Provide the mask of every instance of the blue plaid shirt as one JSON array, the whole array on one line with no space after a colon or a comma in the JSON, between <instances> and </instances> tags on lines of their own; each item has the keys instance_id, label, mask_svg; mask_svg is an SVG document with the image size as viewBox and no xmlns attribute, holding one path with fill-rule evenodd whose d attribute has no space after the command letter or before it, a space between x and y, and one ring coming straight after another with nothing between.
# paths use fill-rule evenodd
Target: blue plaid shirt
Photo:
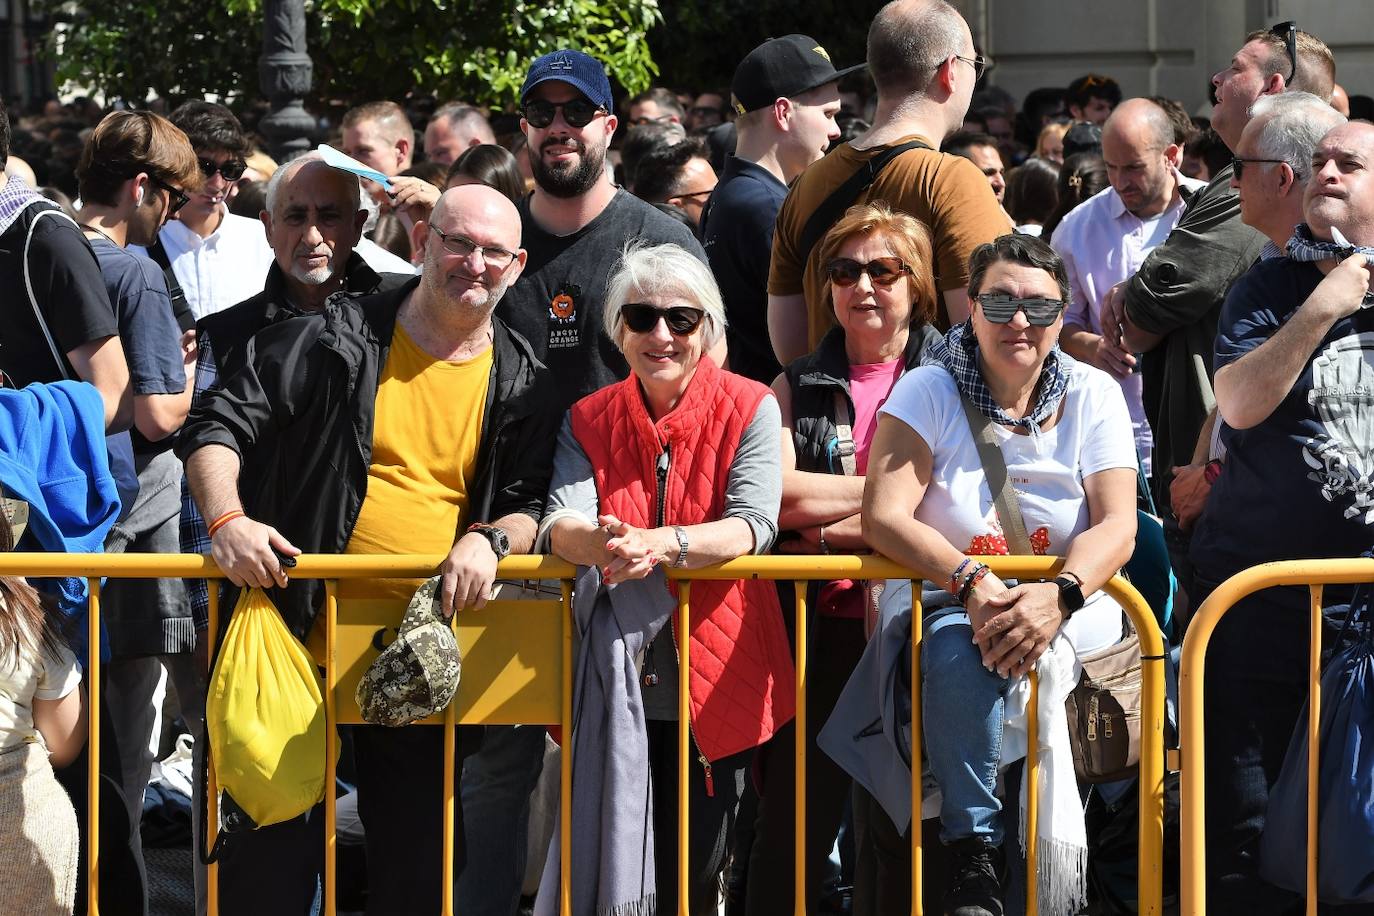
<instances>
[{"instance_id":1,"label":"blue plaid shirt","mask_svg":"<svg viewBox=\"0 0 1374 916\"><path fill-rule=\"evenodd\" d=\"M182 510L180 520L180 539L182 553L210 554L211 542L206 523L192 498L187 480L183 476L182 489ZM219 387L218 374L208 335L202 332L197 335L198 354L193 395L193 406L205 391ZM202 579L189 579L185 582L191 601L192 615L195 627L198 632L208 628L209 595L207 581Z\"/></svg>"}]
</instances>

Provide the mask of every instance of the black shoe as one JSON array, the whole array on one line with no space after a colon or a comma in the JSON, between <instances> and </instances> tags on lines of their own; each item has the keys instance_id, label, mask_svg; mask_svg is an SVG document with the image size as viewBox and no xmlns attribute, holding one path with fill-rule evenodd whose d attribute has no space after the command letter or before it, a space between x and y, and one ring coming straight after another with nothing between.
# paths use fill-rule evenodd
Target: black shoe
<instances>
[{"instance_id":1,"label":"black shoe","mask_svg":"<svg viewBox=\"0 0 1374 916\"><path fill-rule=\"evenodd\" d=\"M1003 866L1002 848L988 844L979 838L968 838L949 845L955 861L955 874L944 901L945 916L1004 916L1000 876Z\"/></svg>"}]
</instances>

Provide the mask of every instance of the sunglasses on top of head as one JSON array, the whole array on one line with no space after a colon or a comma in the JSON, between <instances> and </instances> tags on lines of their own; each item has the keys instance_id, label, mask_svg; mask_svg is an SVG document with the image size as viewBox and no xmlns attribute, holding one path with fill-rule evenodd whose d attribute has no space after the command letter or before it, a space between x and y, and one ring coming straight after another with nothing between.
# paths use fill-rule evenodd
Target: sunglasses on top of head
<instances>
[{"instance_id":1,"label":"sunglasses on top of head","mask_svg":"<svg viewBox=\"0 0 1374 916\"><path fill-rule=\"evenodd\" d=\"M548 128L553 122L556 114L560 109L567 126L577 129L585 127L599 114L605 111L586 98L576 98L563 103L555 103L540 99L533 99L524 104L522 113L526 121L532 126L538 129Z\"/></svg>"},{"instance_id":2,"label":"sunglasses on top of head","mask_svg":"<svg viewBox=\"0 0 1374 916\"><path fill-rule=\"evenodd\" d=\"M1285 82L1290 86L1296 74L1297 56L1296 36L1298 30L1295 21L1286 21L1275 25L1269 30L1271 34L1284 40L1286 54L1291 64L1290 71Z\"/></svg>"},{"instance_id":3,"label":"sunglasses on top of head","mask_svg":"<svg viewBox=\"0 0 1374 916\"><path fill-rule=\"evenodd\" d=\"M698 309L682 306L671 307L664 309L643 303L627 303L621 307L620 313L625 325L632 331L638 333L647 333L653 331L661 317L665 322L669 331L676 336L685 336L694 332L704 318L704 312Z\"/></svg>"},{"instance_id":4,"label":"sunglasses on top of head","mask_svg":"<svg viewBox=\"0 0 1374 916\"><path fill-rule=\"evenodd\" d=\"M232 158L222 163L217 163L205 157L197 157L198 167L207 180L212 179L217 171L228 182L236 181L242 176L246 168L246 164L241 160Z\"/></svg>"},{"instance_id":5,"label":"sunglasses on top of head","mask_svg":"<svg viewBox=\"0 0 1374 916\"><path fill-rule=\"evenodd\" d=\"M996 324L1005 324L1011 321L1018 311L1023 311L1029 324L1036 327L1047 327L1053 324L1064 310L1065 304L1062 300L1042 298L1021 298L1002 293L991 293L974 297L982 309L985 319Z\"/></svg>"},{"instance_id":6,"label":"sunglasses on top of head","mask_svg":"<svg viewBox=\"0 0 1374 916\"><path fill-rule=\"evenodd\" d=\"M837 258L828 264L826 270L827 275L833 285L841 287L849 287L858 283L862 275L867 274L873 286L886 288L891 287L906 274L911 273L911 269L898 257L881 257L865 263L861 263L849 258Z\"/></svg>"}]
</instances>

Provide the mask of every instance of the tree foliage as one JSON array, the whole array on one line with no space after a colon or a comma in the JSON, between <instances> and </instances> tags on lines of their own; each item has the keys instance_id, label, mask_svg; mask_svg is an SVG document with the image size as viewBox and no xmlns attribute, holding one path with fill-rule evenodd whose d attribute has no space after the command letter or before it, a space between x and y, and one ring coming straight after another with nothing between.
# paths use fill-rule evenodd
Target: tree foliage
<instances>
[{"instance_id":1,"label":"tree foliage","mask_svg":"<svg viewBox=\"0 0 1374 916\"><path fill-rule=\"evenodd\" d=\"M581 48L604 62L613 79L632 92L648 87L657 73L646 37L662 17L654 0L306 0L308 51L314 63L314 95L347 103L380 98L401 98L412 91L500 106L514 102L530 60L560 46ZM139 106L155 96L172 102L203 97L253 98L259 94L257 64L261 48L263 0L101 0L82 4L64 28L54 29L49 45L60 79ZM45 0L59 19L67 4Z\"/></svg>"}]
</instances>

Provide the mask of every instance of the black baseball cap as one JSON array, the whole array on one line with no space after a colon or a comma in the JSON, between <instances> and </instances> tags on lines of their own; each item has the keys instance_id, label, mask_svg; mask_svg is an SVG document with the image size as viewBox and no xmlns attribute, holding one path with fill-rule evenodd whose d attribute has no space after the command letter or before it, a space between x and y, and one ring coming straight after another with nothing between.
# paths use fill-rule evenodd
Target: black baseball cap
<instances>
[{"instance_id":1,"label":"black baseball cap","mask_svg":"<svg viewBox=\"0 0 1374 916\"><path fill-rule=\"evenodd\" d=\"M779 97L791 98L840 79L865 67L863 63L841 70L836 70L827 52L817 41L806 35L795 34L768 40L751 51L737 67L731 85L732 105L740 115L769 106Z\"/></svg>"}]
</instances>

